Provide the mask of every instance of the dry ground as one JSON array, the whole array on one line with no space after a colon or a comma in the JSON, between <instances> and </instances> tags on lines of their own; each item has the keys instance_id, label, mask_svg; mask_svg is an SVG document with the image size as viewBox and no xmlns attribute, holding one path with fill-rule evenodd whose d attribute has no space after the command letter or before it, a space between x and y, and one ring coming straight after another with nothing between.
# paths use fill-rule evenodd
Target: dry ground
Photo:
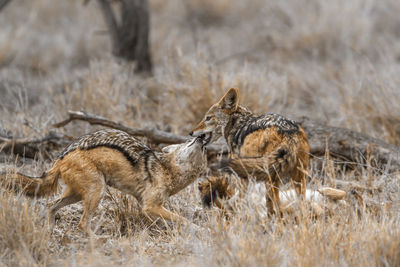
<instances>
[{"instance_id":1,"label":"dry ground","mask_svg":"<svg viewBox=\"0 0 400 267\"><path fill-rule=\"evenodd\" d=\"M155 70L152 78L133 75L131 66L110 56L110 43L95 0L84 7L81 1L15 0L0 13L0 126L19 137L38 137L46 134L51 124L65 118L67 110L83 110L134 126L150 125L179 134L187 134L211 104L228 88L235 86L241 89L241 102L256 112L277 112L293 118L307 116L331 125L345 127L368 134L396 145L400 144L400 5L399 0L308 0L290 1L254 0L250 1L214 0L151 0L151 43ZM334 184L334 179L355 180L362 184L378 186L379 190L360 194L371 206L351 198L349 207L337 210L332 217L313 219L299 209L297 216L287 216L285 222L264 216L264 205L248 196L241 202L232 218L228 221L216 211L202 211L195 184L171 199L169 207L206 228L202 231L159 222L153 224L143 218L134 198L112 191L102 203L94 223L97 233L109 236L101 239L89 239L76 229L82 210L80 204L62 209L55 231L51 233L45 224L48 203L53 200L32 200L0 190L0 265L118 265L122 264L149 265L206 265L349 266L400 266L400 175L373 168L348 171L326 158L314 159L309 169L308 182L310 188ZM35 161L20 161L9 155L2 159L2 167L15 166L26 173L39 174L52 163L40 153ZM60 130L72 136L78 136L94 129L84 123L76 122ZM262 188L253 185L253 192L262 194Z\"/></svg>"}]
</instances>

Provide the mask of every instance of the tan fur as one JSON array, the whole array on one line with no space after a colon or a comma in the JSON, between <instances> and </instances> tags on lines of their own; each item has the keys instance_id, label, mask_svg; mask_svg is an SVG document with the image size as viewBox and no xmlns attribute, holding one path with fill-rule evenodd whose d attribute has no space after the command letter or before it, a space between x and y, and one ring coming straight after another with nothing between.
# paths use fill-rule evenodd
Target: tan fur
<instances>
[{"instance_id":1,"label":"tan fur","mask_svg":"<svg viewBox=\"0 0 400 267\"><path fill-rule=\"evenodd\" d=\"M49 214L49 222L53 226L56 212L63 207L83 200L84 210L79 227L90 234L90 219L105 192L106 185L111 186L136 197L146 214L175 222L188 223L187 219L165 209L162 205L170 196L177 193L196 179L206 169L206 161L202 141L197 139L184 144L170 146L164 149L164 153L152 151L138 140L121 131L103 130L80 138L67 147L50 171L42 178L31 178L22 174L12 175L11 182L21 183L23 192L28 195L40 197L48 195L56 190L58 178L62 180L67 187L62 198L58 200L51 206ZM106 147L111 143L113 147ZM131 158L126 157L129 153Z\"/></svg>"},{"instance_id":2,"label":"tan fur","mask_svg":"<svg viewBox=\"0 0 400 267\"><path fill-rule=\"evenodd\" d=\"M17 172L10 175L13 178L10 180L4 179L7 174L1 172L0 177L3 177L3 182L5 187L11 190L18 191L22 190L25 195L32 197L36 196L41 197L49 196L55 193L57 188L58 184L59 173L57 168L51 168L47 173L43 174L43 177L31 177ZM46 179L43 178L46 177Z\"/></svg>"},{"instance_id":3,"label":"tan fur","mask_svg":"<svg viewBox=\"0 0 400 267\"><path fill-rule=\"evenodd\" d=\"M229 199L235 194L235 189L229 183L226 177L215 176L211 176L204 181L200 182L198 186L203 204L205 206L209 207L214 204L221 209L225 209L225 208L221 201L223 199Z\"/></svg>"},{"instance_id":4,"label":"tan fur","mask_svg":"<svg viewBox=\"0 0 400 267\"><path fill-rule=\"evenodd\" d=\"M307 138L301 126L290 120L276 114L269 114L257 116L238 104L239 97L237 88L231 88L218 102L211 107L202 120L193 130L192 135L197 136L204 134L212 135L211 141L217 140L220 136L224 137L228 144L230 155L227 165L242 178L254 177L259 181L264 181L267 188L267 204L269 212L275 212L274 205L279 211L279 187L282 182L289 182L293 183L298 194L304 194L306 187L305 175L309 160L309 146Z\"/></svg>"}]
</instances>

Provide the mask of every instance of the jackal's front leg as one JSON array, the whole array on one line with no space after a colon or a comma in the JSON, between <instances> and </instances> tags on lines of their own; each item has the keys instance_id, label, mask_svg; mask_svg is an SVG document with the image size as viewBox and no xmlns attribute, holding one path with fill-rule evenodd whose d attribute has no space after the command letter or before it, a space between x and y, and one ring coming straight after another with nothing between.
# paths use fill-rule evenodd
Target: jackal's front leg
<instances>
[{"instance_id":1,"label":"jackal's front leg","mask_svg":"<svg viewBox=\"0 0 400 267\"><path fill-rule=\"evenodd\" d=\"M268 210L268 215L279 214L279 216L281 212L280 207L279 188L279 182L273 182L270 178L270 181L266 181L265 184L267 191L266 198L266 202Z\"/></svg>"}]
</instances>

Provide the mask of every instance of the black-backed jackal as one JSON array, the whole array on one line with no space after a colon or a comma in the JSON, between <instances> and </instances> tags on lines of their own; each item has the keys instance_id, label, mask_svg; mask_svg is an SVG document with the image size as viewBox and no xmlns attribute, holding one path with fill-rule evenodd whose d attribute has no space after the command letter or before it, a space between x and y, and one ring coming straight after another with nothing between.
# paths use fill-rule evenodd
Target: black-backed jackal
<instances>
[{"instance_id":1,"label":"black-backed jackal","mask_svg":"<svg viewBox=\"0 0 400 267\"><path fill-rule=\"evenodd\" d=\"M34 197L44 197L56 192L59 178L65 183L66 189L63 196L50 207L49 216L49 223L53 227L56 212L63 207L83 200L84 211L78 227L90 234L90 222L92 214L97 207L105 191L107 185L118 189L123 192L133 195L140 203L144 212L149 215L180 223L188 223L187 219L165 209L162 205L169 197L175 194L193 182L206 168L206 157L204 149L205 143L204 136L197 137L183 144L171 145L164 148L162 152L155 152L139 140L122 131L116 130L101 130L90 134L84 135L66 147L54 164L52 168L39 177L30 177L19 173L9 175L14 179L5 180L7 186L17 189L16 185L20 185L24 194Z\"/></svg>"},{"instance_id":2,"label":"black-backed jackal","mask_svg":"<svg viewBox=\"0 0 400 267\"><path fill-rule=\"evenodd\" d=\"M239 98L238 88L231 88L221 99L208 110L203 119L194 129L191 136L199 136L205 134L207 141L214 141L223 135L228 145L230 156L227 165L232 169L242 178L254 177L257 181L264 181L267 189L267 204L269 212L275 212L274 205L279 211L279 187L281 182L285 183L289 181L293 183L298 194L304 194L306 189L305 173L309 160L309 144L304 130L295 122L277 114L255 115L247 109L238 104Z\"/></svg>"}]
</instances>

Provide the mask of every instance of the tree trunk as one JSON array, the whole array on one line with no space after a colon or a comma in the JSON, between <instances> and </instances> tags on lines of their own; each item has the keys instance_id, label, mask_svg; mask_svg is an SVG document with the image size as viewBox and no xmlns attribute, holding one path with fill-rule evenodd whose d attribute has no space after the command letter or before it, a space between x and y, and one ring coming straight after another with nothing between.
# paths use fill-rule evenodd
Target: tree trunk
<instances>
[{"instance_id":1,"label":"tree trunk","mask_svg":"<svg viewBox=\"0 0 400 267\"><path fill-rule=\"evenodd\" d=\"M0 10L1 10L12 0L0 0Z\"/></svg>"},{"instance_id":2,"label":"tree trunk","mask_svg":"<svg viewBox=\"0 0 400 267\"><path fill-rule=\"evenodd\" d=\"M149 43L150 21L148 0L120 0L119 13L120 20L118 21L114 11L108 0L98 0L106 23L110 32L113 50L114 55L129 61L136 61L136 72L151 73L152 71L152 65L149 47Z\"/></svg>"}]
</instances>

